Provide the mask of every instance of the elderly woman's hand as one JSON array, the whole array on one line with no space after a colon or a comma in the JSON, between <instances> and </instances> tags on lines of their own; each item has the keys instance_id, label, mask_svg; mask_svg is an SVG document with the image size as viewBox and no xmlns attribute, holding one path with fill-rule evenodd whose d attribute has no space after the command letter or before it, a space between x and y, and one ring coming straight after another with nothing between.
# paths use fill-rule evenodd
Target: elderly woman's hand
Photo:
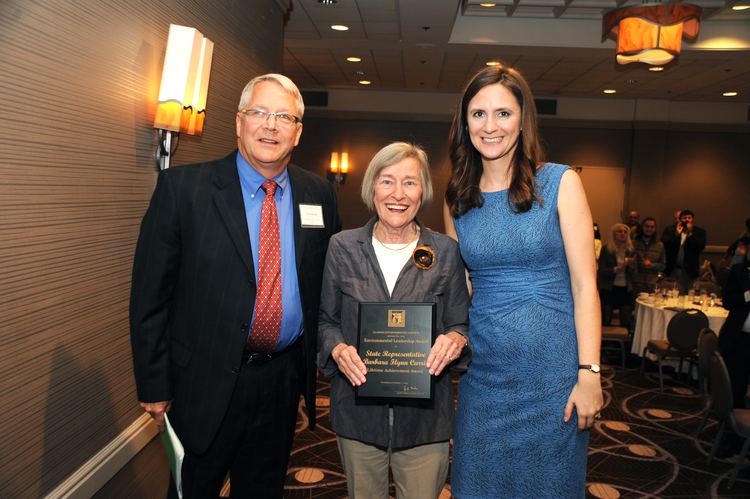
<instances>
[{"instance_id":1,"label":"elderly woman's hand","mask_svg":"<svg viewBox=\"0 0 750 499\"><path fill-rule=\"evenodd\" d=\"M468 341L465 336L452 330L451 332L439 335L436 340L429 354L426 364L429 370L430 374L437 376L442 372L445 367L459 357L464 347L467 345Z\"/></svg>"},{"instance_id":2,"label":"elderly woman's hand","mask_svg":"<svg viewBox=\"0 0 750 499\"><path fill-rule=\"evenodd\" d=\"M353 346L342 342L336 345L331 352L331 356L336 363L340 372L346 376L353 386L358 386L366 382L366 377L367 369L358 354L357 349Z\"/></svg>"}]
</instances>

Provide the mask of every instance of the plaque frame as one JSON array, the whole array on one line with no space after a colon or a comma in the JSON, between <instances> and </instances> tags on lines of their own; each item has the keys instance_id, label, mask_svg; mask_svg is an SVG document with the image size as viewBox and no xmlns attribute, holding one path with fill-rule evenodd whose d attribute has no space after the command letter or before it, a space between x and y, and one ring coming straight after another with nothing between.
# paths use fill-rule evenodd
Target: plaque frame
<instances>
[{"instance_id":1,"label":"plaque frame","mask_svg":"<svg viewBox=\"0 0 750 499\"><path fill-rule=\"evenodd\" d=\"M436 304L431 302L359 302L357 345L358 354L368 368L366 383L355 388L356 400L389 403L404 403L408 401L426 401L433 399L435 377L430 374L426 366L411 365L412 361L425 363L436 338ZM395 355L367 355L368 350L382 353L389 352ZM392 360L405 363L405 365L391 365ZM386 369L411 372L387 372Z\"/></svg>"}]
</instances>

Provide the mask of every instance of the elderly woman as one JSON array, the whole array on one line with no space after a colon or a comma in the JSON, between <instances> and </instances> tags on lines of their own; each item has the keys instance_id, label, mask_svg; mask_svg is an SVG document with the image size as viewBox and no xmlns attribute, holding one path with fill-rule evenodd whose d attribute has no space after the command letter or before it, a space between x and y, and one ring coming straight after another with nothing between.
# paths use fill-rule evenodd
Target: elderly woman
<instances>
[{"instance_id":1,"label":"elderly woman","mask_svg":"<svg viewBox=\"0 0 750 499\"><path fill-rule=\"evenodd\" d=\"M453 387L446 367L465 369L470 356L466 337L469 300L463 267L456 242L421 225L415 217L432 199L432 190L428 160L425 152L415 145L399 142L384 147L372 159L364 176L361 193L364 203L376 214L364 227L335 234L329 245L323 279L320 313L318 366L331 380L331 420L347 477L349 498L388 498L388 471L390 466L399 498L434 498L439 495L447 477L453 417ZM435 377L432 400L397 403L366 402L355 399L355 388L367 383L367 369L357 351L358 307L359 302L391 302L435 302L437 336L427 359L428 372ZM428 247L434 256L432 266L423 265L416 257L418 247Z\"/></svg>"},{"instance_id":2,"label":"elderly woman","mask_svg":"<svg viewBox=\"0 0 750 499\"><path fill-rule=\"evenodd\" d=\"M620 316L620 324L627 328L631 328L633 303L632 290L633 275L635 270L635 252L633 244L630 238L630 229L626 224L616 223L611 228L609 240L603 248L600 256L597 281L602 307L602 320L604 325L610 325L613 310L618 308Z\"/></svg>"}]
</instances>

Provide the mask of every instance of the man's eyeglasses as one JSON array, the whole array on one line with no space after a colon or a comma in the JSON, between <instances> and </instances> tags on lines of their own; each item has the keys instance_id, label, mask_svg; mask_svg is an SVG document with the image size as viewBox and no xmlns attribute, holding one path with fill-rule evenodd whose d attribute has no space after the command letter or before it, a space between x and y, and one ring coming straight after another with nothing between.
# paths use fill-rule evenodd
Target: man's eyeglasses
<instances>
[{"instance_id":1,"label":"man's eyeglasses","mask_svg":"<svg viewBox=\"0 0 750 499\"><path fill-rule=\"evenodd\" d=\"M270 112L259 109L254 109L253 108L240 110L239 112L245 114L252 122L261 123L267 121L272 115L276 120L276 122L284 126L291 126L301 121L301 118L288 113L278 112Z\"/></svg>"}]
</instances>

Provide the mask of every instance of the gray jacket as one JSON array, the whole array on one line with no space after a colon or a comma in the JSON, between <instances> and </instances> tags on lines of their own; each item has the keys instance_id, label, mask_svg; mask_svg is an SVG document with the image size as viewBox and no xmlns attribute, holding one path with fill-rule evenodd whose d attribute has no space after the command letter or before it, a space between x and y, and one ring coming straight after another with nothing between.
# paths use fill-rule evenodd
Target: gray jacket
<instances>
[{"instance_id":1,"label":"gray jacket","mask_svg":"<svg viewBox=\"0 0 750 499\"><path fill-rule=\"evenodd\" d=\"M457 243L449 237L422 227L418 245L431 247L435 254L435 265L427 270L419 270L411 259L401 272L390 297L372 245L373 218L363 227L338 233L331 238L323 277L319 323L318 348L318 365L324 374L331 378L331 399L330 418L333 429L338 435L383 447L406 448L418 445L449 440L451 436L454 416L453 387L448 368L435 379L433 400L425 402L410 402L394 405L394 426L392 439L389 443L388 405L380 403L356 402L354 389L344 375L339 372L330 354L334 347L341 342L357 346L358 302L436 302L436 327L438 334L454 331L467 335L469 299L464 270ZM469 345L452 365L454 369L465 370L471 357Z\"/></svg>"}]
</instances>

